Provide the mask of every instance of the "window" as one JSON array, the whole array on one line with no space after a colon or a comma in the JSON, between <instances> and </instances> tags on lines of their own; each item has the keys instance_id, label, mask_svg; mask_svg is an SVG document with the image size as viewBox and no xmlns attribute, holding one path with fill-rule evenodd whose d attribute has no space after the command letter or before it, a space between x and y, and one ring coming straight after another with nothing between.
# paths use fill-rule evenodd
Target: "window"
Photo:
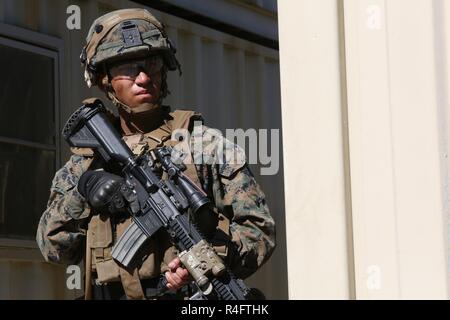
<instances>
[{"instance_id":1,"label":"window","mask_svg":"<svg viewBox=\"0 0 450 320\"><path fill-rule=\"evenodd\" d=\"M49 194L49 187L57 166L57 160L59 155L58 136L59 127L57 112L57 102L58 53L38 45L33 45L11 39L0 35L0 69L2 73L0 80L0 238L6 238L34 240L39 219L46 206Z\"/></svg>"}]
</instances>

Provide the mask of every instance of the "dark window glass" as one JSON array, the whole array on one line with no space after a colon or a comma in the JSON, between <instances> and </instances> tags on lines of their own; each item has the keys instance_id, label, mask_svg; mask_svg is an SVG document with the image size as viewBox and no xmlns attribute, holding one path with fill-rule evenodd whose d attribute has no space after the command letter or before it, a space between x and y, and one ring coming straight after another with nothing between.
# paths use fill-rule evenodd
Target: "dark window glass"
<instances>
[{"instance_id":1,"label":"dark window glass","mask_svg":"<svg viewBox=\"0 0 450 320\"><path fill-rule=\"evenodd\" d=\"M2 73L0 80L0 136L25 140L44 144L55 145L55 140L54 89L54 71L53 66L54 60L49 57L0 44L0 69Z\"/></svg>"},{"instance_id":2,"label":"dark window glass","mask_svg":"<svg viewBox=\"0 0 450 320\"><path fill-rule=\"evenodd\" d=\"M31 52L6 45L0 43L0 66L2 73L0 80L0 237L34 240L39 219L46 207L49 195L49 187L55 171L56 151L55 94L55 84L54 73L55 59L44 54L36 46L36 52Z\"/></svg>"},{"instance_id":3,"label":"dark window glass","mask_svg":"<svg viewBox=\"0 0 450 320\"><path fill-rule=\"evenodd\" d=\"M42 213L45 209L49 194L49 187L55 171L55 152L20 146L9 144L0 143L0 235L11 238L34 239L39 219Z\"/></svg>"}]
</instances>

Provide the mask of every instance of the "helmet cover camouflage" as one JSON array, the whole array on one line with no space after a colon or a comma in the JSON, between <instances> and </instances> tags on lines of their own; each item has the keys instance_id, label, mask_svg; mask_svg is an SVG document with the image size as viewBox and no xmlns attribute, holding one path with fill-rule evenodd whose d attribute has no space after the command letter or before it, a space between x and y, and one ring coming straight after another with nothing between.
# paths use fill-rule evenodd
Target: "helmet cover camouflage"
<instances>
[{"instance_id":1,"label":"helmet cover camouflage","mask_svg":"<svg viewBox=\"0 0 450 320\"><path fill-rule=\"evenodd\" d=\"M180 69L180 65L175 57L176 50L166 35L163 25L151 14L146 9L121 9L106 14L96 19L90 28L86 40L87 44L83 49L80 58L85 70L85 79L89 87L99 84L99 77L102 71L102 66L106 63L127 59L139 58L157 54L161 54L168 70L173 70Z\"/></svg>"}]
</instances>

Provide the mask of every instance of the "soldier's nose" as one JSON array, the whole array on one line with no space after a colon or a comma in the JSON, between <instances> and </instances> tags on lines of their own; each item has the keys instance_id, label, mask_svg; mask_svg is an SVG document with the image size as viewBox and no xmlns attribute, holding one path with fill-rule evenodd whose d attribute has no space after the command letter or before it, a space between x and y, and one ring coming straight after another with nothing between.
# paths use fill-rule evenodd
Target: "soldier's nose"
<instances>
[{"instance_id":1,"label":"soldier's nose","mask_svg":"<svg viewBox=\"0 0 450 320\"><path fill-rule=\"evenodd\" d=\"M150 82L151 80L151 78L143 71L141 71L137 77L136 80L137 83L142 84L146 84Z\"/></svg>"}]
</instances>

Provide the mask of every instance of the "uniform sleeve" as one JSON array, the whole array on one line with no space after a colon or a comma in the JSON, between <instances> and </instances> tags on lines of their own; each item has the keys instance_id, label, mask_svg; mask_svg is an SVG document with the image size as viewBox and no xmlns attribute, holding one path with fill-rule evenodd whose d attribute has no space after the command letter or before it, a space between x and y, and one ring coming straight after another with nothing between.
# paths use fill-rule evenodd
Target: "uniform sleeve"
<instances>
[{"instance_id":1,"label":"uniform sleeve","mask_svg":"<svg viewBox=\"0 0 450 320\"><path fill-rule=\"evenodd\" d=\"M232 173L230 176L224 176L220 174L220 168L217 176L219 177L214 184L213 188L216 205L219 209L230 221L229 228L231 243L228 244L228 259L231 267L235 274L241 278L245 278L256 272L258 268L268 260L272 253L275 247L275 224L268 207L263 192L253 176L249 168L245 165Z\"/></svg>"},{"instance_id":2,"label":"uniform sleeve","mask_svg":"<svg viewBox=\"0 0 450 320\"><path fill-rule=\"evenodd\" d=\"M218 211L224 215L229 222L228 230L222 233L223 227L219 228L214 238L211 242L216 248L226 246L225 260L235 274L241 278L246 278L252 274L269 259L276 245L275 240L275 223L270 213L264 194L246 163L244 150L224 138L212 139L204 131L202 144L203 146L201 163L198 154L194 156L200 175L200 179L204 189L213 199ZM222 148L217 151L218 145Z\"/></svg>"},{"instance_id":3,"label":"uniform sleeve","mask_svg":"<svg viewBox=\"0 0 450 320\"><path fill-rule=\"evenodd\" d=\"M47 204L47 208L42 215L38 226L36 238L39 247L46 261L64 264L76 264L83 258L85 238L86 233L83 227L90 213L90 207L84 199L78 192L76 187L80 176L86 170L90 163L91 159L73 155L67 163L56 173L51 186L49 200Z\"/></svg>"}]
</instances>

